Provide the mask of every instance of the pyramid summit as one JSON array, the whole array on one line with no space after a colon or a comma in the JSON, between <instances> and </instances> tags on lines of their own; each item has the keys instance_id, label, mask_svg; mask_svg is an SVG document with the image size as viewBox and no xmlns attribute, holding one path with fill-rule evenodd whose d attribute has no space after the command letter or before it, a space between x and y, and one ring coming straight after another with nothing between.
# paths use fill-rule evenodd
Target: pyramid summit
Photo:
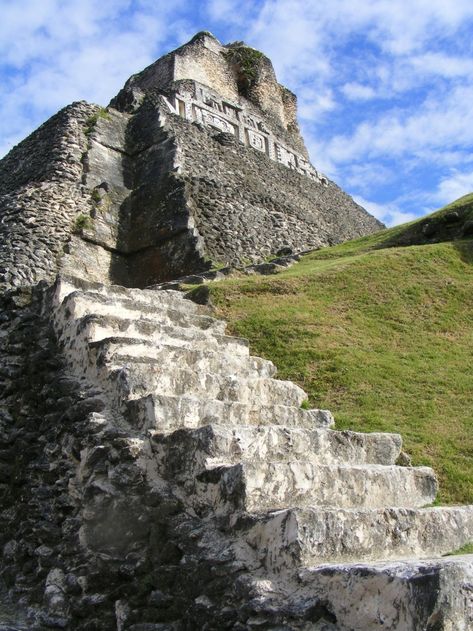
<instances>
[{"instance_id":1,"label":"pyramid summit","mask_svg":"<svg viewBox=\"0 0 473 631\"><path fill-rule=\"evenodd\" d=\"M320 247L377 231L382 225L311 164L297 121L297 97L278 83L271 62L266 56L241 42L223 45L210 33L200 32L186 44L164 56L131 78L106 109L80 101L63 109L12 150L0 163L0 262L3 285L9 287L53 278L58 271L79 273L88 280L142 287L212 268L262 262L282 250L297 252Z\"/></svg>"},{"instance_id":2,"label":"pyramid summit","mask_svg":"<svg viewBox=\"0 0 473 631\"><path fill-rule=\"evenodd\" d=\"M296 96L277 82L272 63L265 55L240 41L224 46L210 33L200 32L187 44L160 59L140 73L130 78L123 89L110 104L119 108L136 107L146 93L155 91L168 96L166 102L173 113L182 115L185 119L202 124L206 127L232 134L242 144L253 147L275 160L316 180L320 179L308 160L308 154L298 127Z\"/></svg>"}]
</instances>

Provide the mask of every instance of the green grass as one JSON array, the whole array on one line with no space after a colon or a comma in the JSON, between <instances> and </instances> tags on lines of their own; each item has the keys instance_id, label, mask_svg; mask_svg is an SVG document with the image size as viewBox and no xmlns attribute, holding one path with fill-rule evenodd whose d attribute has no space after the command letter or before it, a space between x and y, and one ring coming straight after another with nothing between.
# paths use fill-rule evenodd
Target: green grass
<instances>
[{"instance_id":1,"label":"green grass","mask_svg":"<svg viewBox=\"0 0 473 631\"><path fill-rule=\"evenodd\" d=\"M465 554L473 554L473 543L469 543L454 551L444 556L464 555Z\"/></svg>"},{"instance_id":2,"label":"green grass","mask_svg":"<svg viewBox=\"0 0 473 631\"><path fill-rule=\"evenodd\" d=\"M410 228L409 224L349 243L315 252L303 258L300 263L277 275L234 278L209 285L212 299L219 313L228 320L233 333L249 338L252 353L271 359L278 365L280 378L294 380L307 391L311 406L332 409L338 429L398 432L404 437L404 449L413 457L413 464L434 466L440 481L440 500L444 503L473 503L473 265L473 240L468 240L383 249L388 240Z\"/></svg>"}]
</instances>

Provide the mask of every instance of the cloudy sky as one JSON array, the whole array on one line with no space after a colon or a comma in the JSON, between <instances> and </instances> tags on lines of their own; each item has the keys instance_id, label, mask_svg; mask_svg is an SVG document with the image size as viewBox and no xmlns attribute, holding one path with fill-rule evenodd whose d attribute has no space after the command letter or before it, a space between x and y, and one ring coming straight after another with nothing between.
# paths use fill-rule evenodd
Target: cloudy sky
<instances>
[{"instance_id":1,"label":"cloudy sky","mask_svg":"<svg viewBox=\"0 0 473 631\"><path fill-rule=\"evenodd\" d=\"M76 99L106 104L130 75L192 37L198 30L210 30L224 43L240 39L266 53L274 63L278 79L298 95L300 121L313 163L387 224L393 225L427 213L473 189L473 0L233 0L0 0L0 156L57 110Z\"/></svg>"}]
</instances>

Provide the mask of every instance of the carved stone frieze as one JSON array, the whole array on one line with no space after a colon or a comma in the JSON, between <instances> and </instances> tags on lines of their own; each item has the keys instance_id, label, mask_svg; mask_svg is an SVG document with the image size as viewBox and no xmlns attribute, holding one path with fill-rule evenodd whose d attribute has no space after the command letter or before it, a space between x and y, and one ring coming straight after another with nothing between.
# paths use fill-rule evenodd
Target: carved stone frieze
<instances>
[{"instance_id":1,"label":"carved stone frieze","mask_svg":"<svg viewBox=\"0 0 473 631\"><path fill-rule=\"evenodd\" d=\"M259 151L288 168L296 171L310 178L323 184L327 184L327 179L319 174L306 158L299 153L284 145L280 138L271 131L268 124L256 115L237 104L230 102L213 90L194 82L194 89L191 94L187 86L179 92L180 86L176 86L176 92L171 100L164 98L165 102L173 114L177 114L190 121L199 123L207 127L235 135L242 143Z\"/></svg>"}]
</instances>

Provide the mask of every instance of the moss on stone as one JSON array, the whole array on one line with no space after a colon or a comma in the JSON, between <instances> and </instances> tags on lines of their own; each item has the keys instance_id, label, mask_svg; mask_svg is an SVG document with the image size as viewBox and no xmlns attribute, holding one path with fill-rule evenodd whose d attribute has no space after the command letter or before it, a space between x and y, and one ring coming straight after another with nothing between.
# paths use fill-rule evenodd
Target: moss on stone
<instances>
[{"instance_id":1,"label":"moss on stone","mask_svg":"<svg viewBox=\"0 0 473 631\"><path fill-rule=\"evenodd\" d=\"M91 197L93 201L93 202L98 203L101 201L101 196L98 190L99 189L93 189L93 191L91 193Z\"/></svg>"},{"instance_id":2,"label":"moss on stone","mask_svg":"<svg viewBox=\"0 0 473 631\"><path fill-rule=\"evenodd\" d=\"M239 90L248 91L255 84L262 61L264 57L263 53L257 50L247 46L242 43L237 42L228 49L224 54L229 62L236 67L238 75Z\"/></svg>"},{"instance_id":3,"label":"moss on stone","mask_svg":"<svg viewBox=\"0 0 473 631\"><path fill-rule=\"evenodd\" d=\"M83 214L79 214L76 218L73 225L72 230L73 234L82 234L83 231L92 228L93 224L92 218L90 216Z\"/></svg>"},{"instance_id":4,"label":"moss on stone","mask_svg":"<svg viewBox=\"0 0 473 631\"><path fill-rule=\"evenodd\" d=\"M109 119L110 115L107 109L102 107L94 114L88 118L85 123L85 134L90 135L94 129L97 123L100 118L105 119Z\"/></svg>"}]
</instances>

